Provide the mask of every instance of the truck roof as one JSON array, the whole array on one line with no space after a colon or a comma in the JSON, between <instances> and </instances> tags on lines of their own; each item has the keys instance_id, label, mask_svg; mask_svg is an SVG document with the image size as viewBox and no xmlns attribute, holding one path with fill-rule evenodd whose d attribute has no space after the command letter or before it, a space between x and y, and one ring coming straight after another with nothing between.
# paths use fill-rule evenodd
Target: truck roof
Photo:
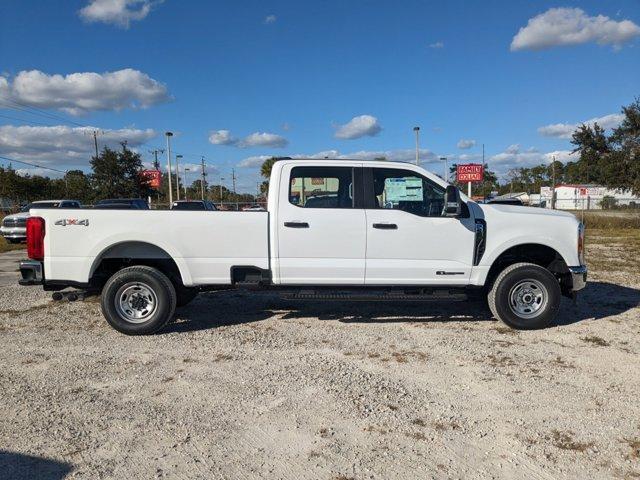
<instances>
[{"instance_id":1,"label":"truck roof","mask_svg":"<svg viewBox=\"0 0 640 480\"><path fill-rule=\"evenodd\" d=\"M278 162L283 161L290 163L294 163L301 162L299 163L314 162L316 163L321 162L354 162L370 164L383 165L399 165L397 166L415 165L415 163L407 161L397 161L385 160L350 158L287 158L278 160Z\"/></svg>"}]
</instances>

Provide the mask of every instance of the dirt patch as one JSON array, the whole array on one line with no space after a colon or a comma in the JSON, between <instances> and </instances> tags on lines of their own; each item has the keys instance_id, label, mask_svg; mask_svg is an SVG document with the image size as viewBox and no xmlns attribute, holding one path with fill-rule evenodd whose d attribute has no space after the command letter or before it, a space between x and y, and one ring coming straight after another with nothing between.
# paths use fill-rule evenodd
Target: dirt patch
<instances>
[{"instance_id":1,"label":"dirt patch","mask_svg":"<svg viewBox=\"0 0 640 480\"><path fill-rule=\"evenodd\" d=\"M288 479L447 478L587 478L596 480L634 478L639 460L640 369L636 368L640 342L640 277L632 260L623 259L621 269L605 267L609 258L625 256L625 241L633 251L636 236L602 233L587 240L587 257L603 259L604 265L590 269L590 280L575 306L563 299L556 327L538 331L517 331L492 320L482 301L449 304L287 302L270 294L252 295L237 292L203 293L187 307L177 310L176 321L155 336L126 337L107 327L97 302L49 303L50 295L39 290L12 286L0 287L0 419L0 451L66 462L76 478L284 478ZM0 456L0 472L10 472L7 465L4 454ZM39 471L26 476L6 474L13 479L37 478Z\"/></svg>"}]
</instances>

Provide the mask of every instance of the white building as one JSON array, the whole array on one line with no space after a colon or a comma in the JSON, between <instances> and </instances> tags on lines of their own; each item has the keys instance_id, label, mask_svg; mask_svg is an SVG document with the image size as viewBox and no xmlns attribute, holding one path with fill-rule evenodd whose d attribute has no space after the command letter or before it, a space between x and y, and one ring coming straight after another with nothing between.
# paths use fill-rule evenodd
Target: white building
<instances>
[{"instance_id":1,"label":"white building","mask_svg":"<svg viewBox=\"0 0 640 480\"><path fill-rule=\"evenodd\" d=\"M565 210L597 210L605 208L624 207L640 208L640 197L633 195L630 191L614 190L597 185L589 184L560 184L555 187L555 208ZM552 201L552 187L541 187L540 194L540 200L541 206L548 208L553 208Z\"/></svg>"}]
</instances>

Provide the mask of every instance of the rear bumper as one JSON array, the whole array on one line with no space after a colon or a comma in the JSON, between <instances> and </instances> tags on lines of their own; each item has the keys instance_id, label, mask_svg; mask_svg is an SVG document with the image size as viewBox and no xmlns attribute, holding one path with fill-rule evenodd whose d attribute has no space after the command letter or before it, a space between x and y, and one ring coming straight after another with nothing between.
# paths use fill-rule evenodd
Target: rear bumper
<instances>
[{"instance_id":1,"label":"rear bumper","mask_svg":"<svg viewBox=\"0 0 640 480\"><path fill-rule=\"evenodd\" d=\"M582 265L577 267L569 267L572 282L572 286L571 290L574 292L581 290L586 287L588 270L586 265Z\"/></svg>"},{"instance_id":2,"label":"rear bumper","mask_svg":"<svg viewBox=\"0 0 640 480\"><path fill-rule=\"evenodd\" d=\"M6 227L2 226L4 227L0 227L0 235L8 239L21 240L26 239L26 228L22 227Z\"/></svg>"},{"instance_id":3,"label":"rear bumper","mask_svg":"<svg viewBox=\"0 0 640 480\"><path fill-rule=\"evenodd\" d=\"M24 260L20 262L20 271L22 279L19 280L19 284L24 286L33 285L39 285L43 284L44 279L43 270L43 266L41 262L33 260Z\"/></svg>"}]
</instances>

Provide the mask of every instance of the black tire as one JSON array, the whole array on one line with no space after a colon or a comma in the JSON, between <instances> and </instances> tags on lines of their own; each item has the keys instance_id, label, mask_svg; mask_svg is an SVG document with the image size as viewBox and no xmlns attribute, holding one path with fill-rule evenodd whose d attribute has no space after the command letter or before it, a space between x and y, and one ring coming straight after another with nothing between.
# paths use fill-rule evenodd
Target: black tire
<instances>
[{"instance_id":1,"label":"black tire","mask_svg":"<svg viewBox=\"0 0 640 480\"><path fill-rule=\"evenodd\" d=\"M200 291L196 288L189 287L185 287L181 285L175 285L175 288L177 297L177 301L176 306L181 307L186 305L196 298Z\"/></svg>"},{"instance_id":2,"label":"black tire","mask_svg":"<svg viewBox=\"0 0 640 480\"><path fill-rule=\"evenodd\" d=\"M561 291L559 283L555 276L545 268L531 263L516 263L506 268L497 277L488 295L488 301L489 307L494 317L502 321L509 326L516 329L538 329L547 327L554 321L560 308L561 296Z\"/></svg>"},{"instance_id":3,"label":"black tire","mask_svg":"<svg viewBox=\"0 0 640 480\"><path fill-rule=\"evenodd\" d=\"M22 240L18 239L7 239L9 243L14 244L18 244L22 242Z\"/></svg>"},{"instance_id":4,"label":"black tire","mask_svg":"<svg viewBox=\"0 0 640 480\"><path fill-rule=\"evenodd\" d=\"M106 282L101 295L101 305L103 314L108 323L119 332L129 335L143 335L155 333L166 325L171 319L175 311L177 299L175 289L169 278L157 269L147 266L133 266L118 271ZM131 318L137 315L141 317Z\"/></svg>"}]
</instances>

